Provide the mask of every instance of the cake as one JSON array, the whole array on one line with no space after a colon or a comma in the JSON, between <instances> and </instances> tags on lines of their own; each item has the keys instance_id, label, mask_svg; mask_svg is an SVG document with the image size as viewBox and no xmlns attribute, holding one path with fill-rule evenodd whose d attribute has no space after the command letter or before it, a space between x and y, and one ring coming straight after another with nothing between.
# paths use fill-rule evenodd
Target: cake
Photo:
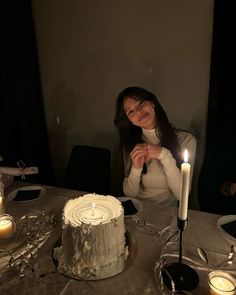
<instances>
[{"instance_id":1,"label":"cake","mask_svg":"<svg viewBox=\"0 0 236 295\"><path fill-rule=\"evenodd\" d=\"M121 202L113 196L105 196L94 194L86 194L86 195L67 201L62 214L62 235L61 246L54 249L54 256L58 263L58 271L67 275L72 278L83 279L100 279L112 276L119 273L124 270L126 260L128 256L128 247L126 244L124 218L124 211Z\"/></svg>"}]
</instances>

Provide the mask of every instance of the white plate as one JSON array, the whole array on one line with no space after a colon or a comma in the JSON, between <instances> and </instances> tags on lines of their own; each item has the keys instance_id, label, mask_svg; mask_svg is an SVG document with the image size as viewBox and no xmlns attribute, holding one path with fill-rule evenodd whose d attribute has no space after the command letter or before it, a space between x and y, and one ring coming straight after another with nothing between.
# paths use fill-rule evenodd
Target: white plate
<instances>
[{"instance_id":1,"label":"white plate","mask_svg":"<svg viewBox=\"0 0 236 295\"><path fill-rule=\"evenodd\" d=\"M9 201L11 201L17 203L26 203L34 201L39 199L46 193L46 189L40 186L25 186L27 187L22 187L13 191L9 193L7 197ZM31 200L21 200L23 201L17 200L19 201L14 200L15 197L18 191L22 191L23 190L40 190L40 192L39 196Z\"/></svg>"},{"instance_id":2,"label":"white plate","mask_svg":"<svg viewBox=\"0 0 236 295\"><path fill-rule=\"evenodd\" d=\"M118 197L117 199L121 202L126 202L124 201L130 200L132 201L134 206L138 212L134 214L126 215L125 216L137 215L139 213L143 210L143 207L142 202L134 198L126 197Z\"/></svg>"},{"instance_id":3,"label":"white plate","mask_svg":"<svg viewBox=\"0 0 236 295\"><path fill-rule=\"evenodd\" d=\"M217 221L217 225L219 229L223 231L223 233L229 237L230 238L236 240L236 238L231 235L222 228L221 225L223 225L236 220L236 215L228 215L220 217Z\"/></svg>"}]
</instances>

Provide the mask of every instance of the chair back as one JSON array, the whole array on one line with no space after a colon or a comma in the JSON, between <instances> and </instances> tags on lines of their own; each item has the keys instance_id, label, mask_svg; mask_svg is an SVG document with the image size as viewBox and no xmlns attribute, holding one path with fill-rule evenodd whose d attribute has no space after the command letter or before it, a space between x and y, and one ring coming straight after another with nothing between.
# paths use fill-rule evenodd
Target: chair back
<instances>
[{"instance_id":1,"label":"chair back","mask_svg":"<svg viewBox=\"0 0 236 295\"><path fill-rule=\"evenodd\" d=\"M110 150L104 148L92 146L84 145L75 145L72 149L69 159L66 171L65 182L65 187L78 190L83 191L90 193L104 194L105 195L110 194L111 155Z\"/></svg>"}]
</instances>

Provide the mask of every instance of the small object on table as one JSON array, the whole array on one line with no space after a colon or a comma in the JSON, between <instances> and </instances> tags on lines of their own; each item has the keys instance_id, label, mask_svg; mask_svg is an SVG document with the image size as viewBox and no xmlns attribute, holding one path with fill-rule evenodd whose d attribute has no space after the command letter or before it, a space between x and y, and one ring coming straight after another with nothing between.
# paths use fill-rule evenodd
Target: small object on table
<instances>
[{"instance_id":1,"label":"small object on table","mask_svg":"<svg viewBox=\"0 0 236 295\"><path fill-rule=\"evenodd\" d=\"M0 174L4 175L13 176L22 176L23 173L25 175L38 174L38 167L35 166L25 167L22 165L18 166L18 168L14 167L5 167L1 166L0 169Z\"/></svg>"},{"instance_id":2,"label":"small object on table","mask_svg":"<svg viewBox=\"0 0 236 295\"><path fill-rule=\"evenodd\" d=\"M27 186L16 189L10 192L7 196L8 201L16 202L20 203L20 202L24 203L25 202L29 202L37 200L44 196L46 192L46 190L44 187L38 186Z\"/></svg>"},{"instance_id":3,"label":"small object on table","mask_svg":"<svg viewBox=\"0 0 236 295\"><path fill-rule=\"evenodd\" d=\"M225 216L221 216L217 221L217 225L219 229L223 231L224 234L228 236L228 237L232 239L236 239L236 215L223 215Z\"/></svg>"},{"instance_id":4,"label":"small object on table","mask_svg":"<svg viewBox=\"0 0 236 295\"><path fill-rule=\"evenodd\" d=\"M228 273L224 271L218 270L220 271L213 271L209 273L208 278L208 282L210 289L210 294L213 295L232 295L236 294L236 280L233 276Z\"/></svg>"},{"instance_id":5,"label":"small object on table","mask_svg":"<svg viewBox=\"0 0 236 295\"><path fill-rule=\"evenodd\" d=\"M14 220L12 216L8 214L3 214L1 215L0 216L0 239L6 239L11 238L15 231L15 224Z\"/></svg>"},{"instance_id":6,"label":"small object on table","mask_svg":"<svg viewBox=\"0 0 236 295\"><path fill-rule=\"evenodd\" d=\"M132 215L138 213L138 211L134 204L133 204L132 200L129 199L123 202L122 203L122 204L124 208L124 214L127 215Z\"/></svg>"},{"instance_id":7,"label":"small object on table","mask_svg":"<svg viewBox=\"0 0 236 295\"><path fill-rule=\"evenodd\" d=\"M40 189L30 190L25 190L21 189L23 190L18 190L14 198L13 197L13 201L27 201L37 199L39 196L41 191Z\"/></svg>"},{"instance_id":8,"label":"small object on table","mask_svg":"<svg viewBox=\"0 0 236 295\"><path fill-rule=\"evenodd\" d=\"M133 215L135 215L143 211L143 205L141 201L135 198L125 197L118 197L117 199L121 202L124 209L124 213L125 217L129 217Z\"/></svg>"},{"instance_id":9,"label":"small object on table","mask_svg":"<svg viewBox=\"0 0 236 295\"><path fill-rule=\"evenodd\" d=\"M236 220L234 220L232 221L221 225L222 229L233 237L236 238Z\"/></svg>"}]
</instances>

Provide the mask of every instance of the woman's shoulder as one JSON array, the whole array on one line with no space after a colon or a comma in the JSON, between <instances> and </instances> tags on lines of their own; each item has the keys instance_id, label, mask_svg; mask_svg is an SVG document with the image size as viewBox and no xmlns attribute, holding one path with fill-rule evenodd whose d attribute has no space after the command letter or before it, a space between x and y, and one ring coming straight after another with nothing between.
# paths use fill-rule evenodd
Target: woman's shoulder
<instances>
[{"instance_id":1,"label":"woman's shoulder","mask_svg":"<svg viewBox=\"0 0 236 295\"><path fill-rule=\"evenodd\" d=\"M183 144L185 145L192 144L196 145L197 143L196 137L191 132L183 130L177 130L176 133L181 145Z\"/></svg>"}]
</instances>

